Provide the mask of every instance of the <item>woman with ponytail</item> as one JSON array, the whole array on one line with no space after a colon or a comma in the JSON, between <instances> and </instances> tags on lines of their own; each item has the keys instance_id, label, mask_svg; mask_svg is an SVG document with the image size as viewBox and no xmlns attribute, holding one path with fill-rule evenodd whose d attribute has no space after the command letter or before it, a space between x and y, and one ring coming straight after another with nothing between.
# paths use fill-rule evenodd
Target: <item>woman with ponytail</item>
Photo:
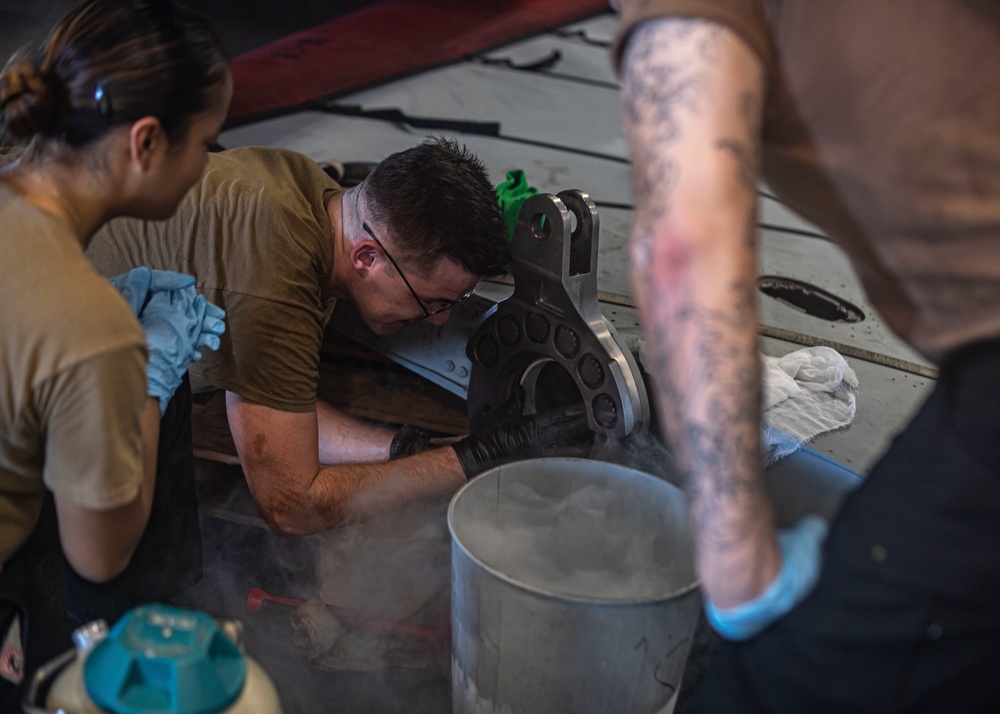
<instances>
[{"instance_id":1,"label":"woman with ponytail","mask_svg":"<svg viewBox=\"0 0 1000 714\"><path fill-rule=\"evenodd\" d=\"M98 617L114 620L130 607L144 601L168 598L200 577L201 560L190 448L190 398L185 379L187 367L205 349L215 349L223 326L222 313L195 293L191 277L139 268L109 282L96 275L83 253L95 230L118 215L160 220L169 216L202 172L225 118L232 91L229 61L217 36L203 20L165 0L91 0L70 13L53 31L38 56L16 55L0 73L0 130L23 147L19 159L0 169L0 648L0 710L12 711L23 675L70 645L69 633L76 624Z\"/></svg>"}]
</instances>

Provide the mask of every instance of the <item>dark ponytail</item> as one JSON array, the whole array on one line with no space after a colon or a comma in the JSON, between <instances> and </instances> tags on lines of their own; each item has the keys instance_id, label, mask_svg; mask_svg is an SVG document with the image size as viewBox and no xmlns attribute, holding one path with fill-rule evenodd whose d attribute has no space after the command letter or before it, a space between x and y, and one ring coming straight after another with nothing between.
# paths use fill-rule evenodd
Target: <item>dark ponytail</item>
<instances>
[{"instance_id":1,"label":"dark ponytail","mask_svg":"<svg viewBox=\"0 0 1000 714\"><path fill-rule=\"evenodd\" d=\"M7 133L13 139L27 138L53 129L53 119L56 113L54 93L33 62L22 56L14 56L0 74L0 108L3 112L3 118Z\"/></svg>"},{"instance_id":2,"label":"dark ponytail","mask_svg":"<svg viewBox=\"0 0 1000 714\"><path fill-rule=\"evenodd\" d=\"M216 32L202 18L176 6L169 0L90 0L70 13L51 34L37 63L23 56L14 56L0 74L0 120L11 139L24 140L37 136L44 140L57 139L76 149L100 138L114 127L129 124L144 116L157 116L171 143L183 139L192 117L210 107L218 87L228 73L229 59Z\"/></svg>"}]
</instances>

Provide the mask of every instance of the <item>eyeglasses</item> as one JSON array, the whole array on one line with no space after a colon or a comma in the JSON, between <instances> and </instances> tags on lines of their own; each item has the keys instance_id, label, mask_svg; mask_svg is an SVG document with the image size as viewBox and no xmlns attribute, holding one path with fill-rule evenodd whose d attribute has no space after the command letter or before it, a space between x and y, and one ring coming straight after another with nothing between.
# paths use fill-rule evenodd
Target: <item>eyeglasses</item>
<instances>
[{"instance_id":1,"label":"eyeglasses","mask_svg":"<svg viewBox=\"0 0 1000 714\"><path fill-rule=\"evenodd\" d=\"M368 234L380 247L392 265L400 275L409 290L425 315L417 320L424 320L449 310L459 303L471 296L476 289L471 290L463 295L459 299L452 301L442 301L442 306L433 310L429 310L413 288L398 264L392 257L384 245L373 232L366 222L362 222L362 227Z\"/></svg>"}]
</instances>

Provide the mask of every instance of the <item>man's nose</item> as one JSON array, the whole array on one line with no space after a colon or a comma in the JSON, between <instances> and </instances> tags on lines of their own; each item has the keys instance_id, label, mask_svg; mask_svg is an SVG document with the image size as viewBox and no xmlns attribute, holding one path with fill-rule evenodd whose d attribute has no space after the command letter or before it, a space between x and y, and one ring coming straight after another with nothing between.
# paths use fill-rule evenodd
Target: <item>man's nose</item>
<instances>
[{"instance_id":1,"label":"man's nose","mask_svg":"<svg viewBox=\"0 0 1000 714\"><path fill-rule=\"evenodd\" d=\"M451 309L449 308L427 318L425 321L436 326L441 326L446 323L449 317L450 317Z\"/></svg>"}]
</instances>

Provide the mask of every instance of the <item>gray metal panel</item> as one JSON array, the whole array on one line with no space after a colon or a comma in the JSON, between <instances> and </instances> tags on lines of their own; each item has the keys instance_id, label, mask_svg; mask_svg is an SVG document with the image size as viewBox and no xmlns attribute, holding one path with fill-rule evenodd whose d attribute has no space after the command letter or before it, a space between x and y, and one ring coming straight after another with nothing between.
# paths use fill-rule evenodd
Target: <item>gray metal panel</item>
<instances>
[{"instance_id":1,"label":"gray metal panel","mask_svg":"<svg viewBox=\"0 0 1000 714\"><path fill-rule=\"evenodd\" d=\"M592 82L599 82L617 85L617 80L611 64L607 49L603 47L585 44L571 38L558 38L548 34L499 48L482 55L493 60L508 59L516 65L522 65L536 62L552 55L557 50L561 58L543 73L571 77Z\"/></svg>"},{"instance_id":2,"label":"gray metal panel","mask_svg":"<svg viewBox=\"0 0 1000 714\"><path fill-rule=\"evenodd\" d=\"M618 91L555 79L538 73L513 72L471 64L461 64L448 67L351 95L340 103L358 104L367 109L397 108L407 114L421 117L459 119L475 121L501 121L501 135L528 139L552 145L581 149L626 159L627 148L619 116Z\"/></svg>"},{"instance_id":3,"label":"gray metal panel","mask_svg":"<svg viewBox=\"0 0 1000 714\"><path fill-rule=\"evenodd\" d=\"M501 139L452 132L415 130L381 121L368 120L309 111L297 113L228 130L220 138L220 143L227 148L261 145L293 149L320 161L336 158L345 161L376 161L394 152L410 148L431 135L449 136L468 146L485 164L492 180L496 183L503 181L508 170L523 169L530 183L545 193L557 193L568 188L578 188L590 194L599 205L603 202L630 205L629 165L619 162L566 152L556 149L508 142Z\"/></svg>"},{"instance_id":4,"label":"gray metal panel","mask_svg":"<svg viewBox=\"0 0 1000 714\"><path fill-rule=\"evenodd\" d=\"M820 236L826 235L821 229L803 218L783 203L763 192L759 197L757 223Z\"/></svg>"},{"instance_id":5,"label":"gray metal panel","mask_svg":"<svg viewBox=\"0 0 1000 714\"><path fill-rule=\"evenodd\" d=\"M759 271L760 275L776 275L800 280L825 290L862 308L865 315L864 321L857 323L837 323L811 316L763 295L759 299L759 320L762 324L779 327L822 339L849 345L920 365L931 366L930 362L915 352L892 332L881 320L869 303L844 252L833 243L765 229L760 231Z\"/></svg>"}]
</instances>

